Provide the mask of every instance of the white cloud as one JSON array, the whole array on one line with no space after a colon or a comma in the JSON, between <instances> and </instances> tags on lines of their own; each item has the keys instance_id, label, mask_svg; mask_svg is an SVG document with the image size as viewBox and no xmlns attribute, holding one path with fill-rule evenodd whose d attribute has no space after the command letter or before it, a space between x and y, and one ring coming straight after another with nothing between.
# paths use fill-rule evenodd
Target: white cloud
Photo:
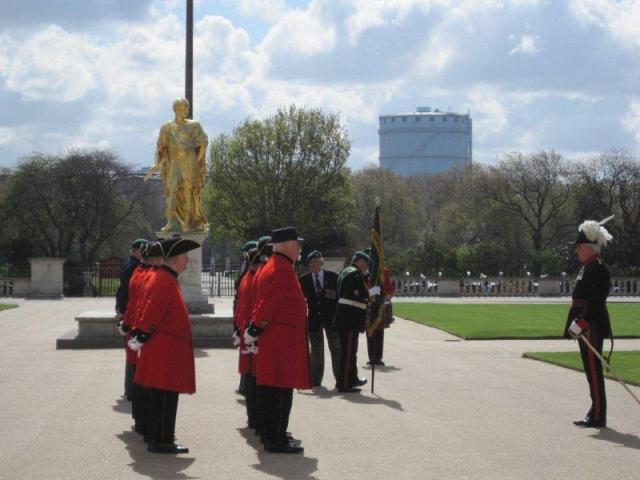
<instances>
[{"instance_id":1,"label":"white cloud","mask_svg":"<svg viewBox=\"0 0 640 480\"><path fill-rule=\"evenodd\" d=\"M631 101L628 112L625 116L621 121L623 128L634 136L636 142L640 147L640 98L636 98Z\"/></svg>"},{"instance_id":2,"label":"white cloud","mask_svg":"<svg viewBox=\"0 0 640 480\"><path fill-rule=\"evenodd\" d=\"M101 53L100 49L93 45L87 36L68 32L57 26L51 25L41 30L23 43L14 41L5 36L5 57L3 70L7 89L20 93L26 100L35 100L46 99L65 102L79 99L96 86L97 80L95 75L96 59Z\"/></svg>"},{"instance_id":3,"label":"white cloud","mask_svg":"<svg viewBox=\"0 0 640 480\"><path fill-rule=\"evenodd\" d=\"M533 54L537 53L541 50L539 46L540 38L536 35L531 35L527 34L525 35L521 35L518 43L513 49L509 51L509 55L513 55L518 53L529 54ZM511 36L512 41L515 37Z\"/></svg>"},{"instance_id":4,"label":"white cloud","mask_svg":"<svg viewBox=\"0 0 640 480\"><path fill-rule=\"evenodd\" d=\"M323 17L324 0L313 0L305 10L292 9L284 12L270 29L258 48L259 52L265 53L275 50L308 56L332 51L336 43L337 37L336 24Z\"/></svg>"},{"instance_id":5,"label":"white cloud","mask_svg":"<svg viewBox=\"0 0 640 480\"><path fill-rule=\"evenodd\" d=\"M591 24L607 30L609 34L621 41L623 45L629 47L640 48L640 14L640 1L636 0L571 0L570 7L578 19L586 24Z\"/></svg>"},{"instance_id":6,"label":"white cloud","mask_svg":"<svg viewBox=\"0 0 640 480\"><path fill-rule=\"evenodd\" d=\"M503 93L495 90L489 86L478 86L466 96L471 105L471 109L474 126L474 136L481 140L501 132L505 129L508 123L508 111L502 101L504 97Z\"/></svg>"}]
</instances>

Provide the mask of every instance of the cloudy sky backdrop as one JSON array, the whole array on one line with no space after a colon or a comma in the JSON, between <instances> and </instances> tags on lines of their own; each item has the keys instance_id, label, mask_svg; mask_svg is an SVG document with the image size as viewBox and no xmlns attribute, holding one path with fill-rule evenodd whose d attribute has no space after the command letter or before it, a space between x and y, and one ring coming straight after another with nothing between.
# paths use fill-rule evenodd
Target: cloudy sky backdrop
<instances>
[{"instance_id":1,"label":"cloudy sky backdrop","mask_svg":"<svg viewBox=\"0 0 640 480\"><path fill-rule=\"evenodd\" d=\"M339 113L354 142L349 164L356 169L378 160L377 115L413 111L419 104L459 112L470 110L474 125L474 161L493 162L502 152L553 148L574 159L611 148L625 148L638 157L640 145L640 0L195 0L195 115L211 137L222 132L228 133L247 116L259 118L272 114L278 107L293 103ZM1 0L0 5L0 166L14 166L20 157L33 151L60 152L69 147L109 147L134 166L151 166L159 125L172 118L171 101L184 94L184 0Z\"/></svg>"}]
</instances>

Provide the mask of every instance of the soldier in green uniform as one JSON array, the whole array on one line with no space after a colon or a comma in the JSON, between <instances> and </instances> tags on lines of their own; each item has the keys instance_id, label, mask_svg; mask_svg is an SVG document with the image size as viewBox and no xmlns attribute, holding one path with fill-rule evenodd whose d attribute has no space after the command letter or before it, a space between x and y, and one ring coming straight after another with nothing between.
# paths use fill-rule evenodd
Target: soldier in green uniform
<instances>
[{"instance_id":1,"label":"soldier in green uniform","mask_svg":"<svg viewBox=\"0 0 640 480\"><path fill-rule=\"evenodd\" d=\"M578 338L581 356L590 391L591 407L585 417L574 421L575 425L582 427L601 428L606 427L606 397L602 363L579 336L586 338L598 352L602 355L604 338L613 338L606 301L610 288L610 275L600 256L600 250L613 238L602 225L606 220L600 223L593 221L586 221L580 225L578 237L576 241L576 251L582 266L577 278L572 297L572 305L569 312L564 333L565 338Z\"/></svg>"},{"instance_id":2,"label":"soldier in green uniform","mask_svg":"<svg viewBox=\"0 0 640 480\"><path fill-rule=\"evenodd\" d=\"M368 302L370 292L367 286L366 273L368 269L369 256L361 251L357 251L353 256L351 264L342 271L337 281L338 299L332 327L340 332L341 358L340 373L337 385L338 391L346 393L355 393L360 391L359 387L365 384L368 380L358 378L357 371L357 354L359 333L364 332L366 321Z\"/></svg>"}]
</instances>

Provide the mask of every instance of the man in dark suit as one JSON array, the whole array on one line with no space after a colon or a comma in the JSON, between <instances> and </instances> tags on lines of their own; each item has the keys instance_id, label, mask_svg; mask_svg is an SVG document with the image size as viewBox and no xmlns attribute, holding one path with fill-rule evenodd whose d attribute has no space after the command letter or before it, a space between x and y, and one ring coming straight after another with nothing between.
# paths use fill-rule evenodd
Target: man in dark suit
<instances>
[{"instance_id":1,"label":"man in dark suit","mask_svg":"<svg viewBox=\"0 0 640 480\"><path fill-rule=\"evenodd\" d=\"M331 324L337 301L337 273L323 269L324 262L321 252L315 250L306 257L309 271L299 278L308 306L308 329L311 360L312 382L314 387L321 385L324 371L324 339L323 330L325 331L330 352L333 372L337 383L340 369L340 344L339 333L331 327Z\"/></svg>"}]
</instances>

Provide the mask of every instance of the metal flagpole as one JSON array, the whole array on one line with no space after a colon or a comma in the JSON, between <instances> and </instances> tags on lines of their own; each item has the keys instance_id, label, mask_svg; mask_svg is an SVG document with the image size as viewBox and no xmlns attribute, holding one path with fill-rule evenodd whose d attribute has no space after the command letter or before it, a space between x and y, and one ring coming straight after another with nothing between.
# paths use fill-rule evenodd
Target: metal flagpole
<instances>
[{"instance_id":1,"label":"metal flagpole","mask_svg":"<svg viewBox=\"0 0 640 480\"><path fill-rule=\"evenodd\" d=\"M186 40L185 73L185 97L189 102L189 111L188 118L192 120L194 111L193 98L193 0L186 0Z\"/></svg>"},{"instance_id":2,"label":"metal flagpole","mask_svg":"<svg viewBox=\"0 0 640 480\"><path fill-rule=\"evenodd\" d=\"M603 357L593 346L587 339L584 334L580 334L579 337L587 346L598 358L601 362L607 369L625 389L634 399L640 406L640 400L629 388L626 384L615 372L608 363Z\"/></svg>"}]
</instances>

